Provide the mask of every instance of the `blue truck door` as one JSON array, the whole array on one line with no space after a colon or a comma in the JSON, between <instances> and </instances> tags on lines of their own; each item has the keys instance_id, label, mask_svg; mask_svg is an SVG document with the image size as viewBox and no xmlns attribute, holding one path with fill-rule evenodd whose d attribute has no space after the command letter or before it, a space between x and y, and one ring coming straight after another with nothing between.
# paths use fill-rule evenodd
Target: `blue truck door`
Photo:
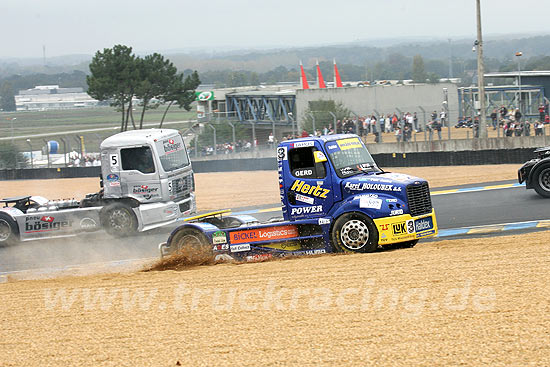
<instances>
[{"instance_id":1,"label":"blue truck door","mask_svg":"<svg viewBox=\"0 0 550 367\"><path fill-rule=\"evenodd\" d=\"M329 169L328 163L319 142L311 141L301 141L303 142L290 143L287 147L287 160L282 163L285 177L281 194L285 196L283 204L286 205L283 209L283 214L286 220L294 220L308 218L323 217L327 215L333 205L332 188L332 181Z\"/></svg>"}]
</instances>

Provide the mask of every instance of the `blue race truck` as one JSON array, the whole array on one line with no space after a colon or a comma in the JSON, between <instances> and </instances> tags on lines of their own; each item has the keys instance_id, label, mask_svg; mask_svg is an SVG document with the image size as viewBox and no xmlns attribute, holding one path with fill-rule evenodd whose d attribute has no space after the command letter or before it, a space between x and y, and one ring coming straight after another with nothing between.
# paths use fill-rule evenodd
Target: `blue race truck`
<instances>
[{"instance_id":1,"label":"blue race truck","mask_svg":"<svg viewBox=\"0 0 550 367\"><path fill-rule=\"evenodd\" d=\"M249 215L224 216L226 210L189 218L171 233L166 243L160 244L161 257L185 247L211 248L218 259L257 260L272 256L309 255L332 252L371 252L382 246L397 244L402 247L412 247L422 238L437 235L437 226L435 212L432 206L428 181L403 174L385 172L379 168L359 137L351 134L308 137L281 142L277 149L277 157L280 195L283 218L275 221L263 222Z\"/></svg>"}]
</instances>

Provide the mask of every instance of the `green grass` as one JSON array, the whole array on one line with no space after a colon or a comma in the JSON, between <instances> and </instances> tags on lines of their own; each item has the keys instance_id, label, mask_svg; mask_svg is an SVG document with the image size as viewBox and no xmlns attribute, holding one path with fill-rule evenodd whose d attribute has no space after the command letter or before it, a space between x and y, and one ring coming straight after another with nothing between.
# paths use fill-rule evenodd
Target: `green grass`
<instances>
[{"instance_id":1,"label":"green grass","mask_svg":"<svg viewBox=\"0 0 550 367\"><path fill-rule=\"evenodd\" d=\"M0 137L12 137L12 120L13 122L13 136L24 136L45 133L56 133L46 140L57 140L61 143L60 137L66 138L70 143L71 148L76 149L77 143L75 138L76 134L67 134L67 132L84 129L115 127L120 127L121 113L112 107L98 107L67 110L22 112L6 112L0 113ZM83 136L87 150L92 151L98 151L99 143L105 138L119 131L117 130L110 130L90 133L77 134ZM165 122L179 121L192 119L196 119L196 111L188 112L172 105L165 119ZM158 109L145 111L144 123L159 123L165 108L162 106ZM35 150L44 145L43 136L39 138L31 138L32 143ZM16 146L23 150L29 150L28 144L25 139L15 140ZM133 113L137 125L142 110L138 107ZM130 121L128 128L132 129ZM175 129L174 125L168 126Z\"/></svg>"}]
</instances>

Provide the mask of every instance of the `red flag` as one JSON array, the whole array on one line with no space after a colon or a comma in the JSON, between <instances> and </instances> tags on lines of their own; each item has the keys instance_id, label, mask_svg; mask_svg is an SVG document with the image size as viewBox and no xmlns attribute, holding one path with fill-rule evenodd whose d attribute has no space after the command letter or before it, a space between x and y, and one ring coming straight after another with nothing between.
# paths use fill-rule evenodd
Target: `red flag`
<instances>
[{"instance_id":1,"label":"red flag","mask_svg":"<svg viewBox=\"0 0 550 367\"><path fill-rule=\"evenodd\" d=\"M334 58L333 62L334 66L334 82L336 87L343 87L343 86L340 75L339 74L338 69Z\"/></svg>"},{"instance_id":2,"label":"red flag","mask_svg":"<svg viewBox=\"0 0 550 367\"><path fill-rule=\"evenodd\" d=\"M301 61L300 60L301 78L300 76L301 81L302 89L309 89L309 85L307 81L306 75Z\"/></svg>"},{"instance_id":3,"label":"red flag","mask_svg":"<svg viewBox=\"0 0 550 367\"><path fill-rule=\"evenodd\" d=\"M326 86L320 69L319 64L317 59L317 71L318 87L321 88L326 88Z\"/></svg>"}]
</instances>

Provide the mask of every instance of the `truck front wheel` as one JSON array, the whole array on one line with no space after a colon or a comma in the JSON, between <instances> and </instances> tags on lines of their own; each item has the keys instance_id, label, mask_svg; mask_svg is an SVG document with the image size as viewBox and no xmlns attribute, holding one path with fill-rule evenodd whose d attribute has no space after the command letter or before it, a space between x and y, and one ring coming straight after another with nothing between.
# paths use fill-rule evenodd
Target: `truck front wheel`
<instances>
[{"instance_id":1,"label":"truck front wheel","mask_svg":"<svg viewBox=\"0 0 550 367\"><path fill-rule=\"evenodd\" d=\"M10 216L0 212L0 246L4 245L8 246L13 245L19 242L19 233L17 225L13 219Z\"/></svg>"},{"instance_id":2,"label":"truck front wheel","mask_svg":"<svg viewBox=\"0 0 550 367\"><path fill-rule=\"evenodd\" d=\"M182 228L172 235L168 242L171 252L176 252L184 250L190 254L197 255L209 255L212 253L212 249L203 233L196 229L190 228Z\"/></svg>"},{"instance_id":3,"label":"truck front wheel","mask_svg":"<svg viewBox=\"0 0 550 367\"><path fill-rule=\"evenodd\" d=\"M121 203L114 203L108 205L103 211L101 217L102 225L106 232L113 236L120 237L127 236L135 233L137 229L137 220L134 213L130 207Z\"/></svg>"},{"instance_id":4,"label":"truck front wheel","mask_svg":"<svg viewBox=\"0 0 550 367\"><path fill-rule=\"evenodd\" d=\"M550 165L544 165L544 166L537 168L533 174L532 183L533 187L537 193L541 196L546 198L550 198Z\"/></svg>"},{"instance_id":5,"label":"truck front wheel","mask_svg":"<svg viewBox=\"0 0 550 367\"><path fill-rule=\"evenodd\" d=\"M347 213L339 217L335 222L331 235L333 245L335 246L337 250L345 252L374 252L378 246L378 232L374 223L369 217L359 213Z\"/></svg>"}]
</instances>

